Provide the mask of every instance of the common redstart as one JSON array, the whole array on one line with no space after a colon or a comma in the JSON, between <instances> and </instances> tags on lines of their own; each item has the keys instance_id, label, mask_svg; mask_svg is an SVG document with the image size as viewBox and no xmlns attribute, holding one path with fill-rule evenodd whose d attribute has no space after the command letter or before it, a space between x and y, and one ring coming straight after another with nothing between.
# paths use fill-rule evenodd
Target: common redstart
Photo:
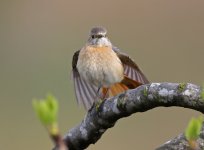
<instances>
[{"instance_id":1,"label":"common redstart","mask_svg":"<svg viewBox=\"0 0 204 150\"><path fill-rule=\"evenodd\" d=\"M108 98L114 96L127 90L135 88L143 84L150 83L134 61L126 54L121 52L117 47L113 46L107 36L107 30L102 27L95 27L91 29L89 37L87 42L84 47L74 53L72 62L72 66L73 70L72 69L75 90L76 98L78 103L84 105L86 110L90 109L94 102L98 100L98 96L102 99Z\"/></svg>"}]
</instances>

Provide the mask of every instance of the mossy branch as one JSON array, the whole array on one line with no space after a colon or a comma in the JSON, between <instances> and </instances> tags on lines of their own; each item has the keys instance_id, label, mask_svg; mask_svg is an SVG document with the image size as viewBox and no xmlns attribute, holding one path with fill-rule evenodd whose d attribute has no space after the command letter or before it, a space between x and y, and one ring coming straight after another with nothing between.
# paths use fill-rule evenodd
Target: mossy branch
<instances>
[{"instance_id":1,"label":"mossy branch","mask_svg":"<svg viewBox=\"0 0 204 150\"><path fill-rule=\"evenodd\" d=\"M143 85L135 89L126 91L126 92L102 102L100 105L96 104L90 109L85 117L81 123L72 129L65 135L64 140L69 149L70 150L79 150L87 148L91 144L93 144L97 142L105 131L109 128L113 127L117 120L121 118L126 117L134 113L140 112L144 112L157 107L169 107L174 106L183 107L191 109L204 113L204 102L202 94L202 90L200 86L188 83L150 83L152 84ZM53 149L57 150L57 146Z\"/></svg>"}]
</instances>

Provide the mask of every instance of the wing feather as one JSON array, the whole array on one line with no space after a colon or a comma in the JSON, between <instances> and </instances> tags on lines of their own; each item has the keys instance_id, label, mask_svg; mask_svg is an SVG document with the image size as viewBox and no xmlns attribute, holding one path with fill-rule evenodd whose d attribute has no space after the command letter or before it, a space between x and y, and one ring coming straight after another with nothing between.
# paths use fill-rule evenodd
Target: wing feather
<instances>
[{"instance_id":1,"label":"wing feather","mask_svg":"<svg viewBox=\"0 0 204 150\"><path fill-rule=\"evenodd\" d=\"M77 101L79 105L83 105L84 106L86 110L90 109L93 104L96 99L97 101L97 90L98 88L92 84L90 84L81 78L77 69L77 63L78 59L79 51L76 51L73 57L72 64L72 74L74 82L74 88Z\"/></svg>"},{"instance_id":2,"label":"wing feather","mask_svg":"<svg viewBox=\"0 0 204 150\"><path fill-rule=\"evenodd\" d=\"M149 83L148 79L146 77L137 65L129 56L124 53L120 52L120 50L116 47L114 47L112 48L119 58L124 66L124 74L128 76L130 78L139 82L143 84L145 84Z\"/></svg>"}]
</instances>

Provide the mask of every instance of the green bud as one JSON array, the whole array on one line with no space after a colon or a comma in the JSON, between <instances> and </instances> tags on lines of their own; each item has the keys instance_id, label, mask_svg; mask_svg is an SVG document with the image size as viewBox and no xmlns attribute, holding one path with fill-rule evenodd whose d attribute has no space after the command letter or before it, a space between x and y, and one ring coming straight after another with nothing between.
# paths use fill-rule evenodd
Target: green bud
<instances>
[{"instance_id":1,"label":"green bud","mask_svg":"<svg viewBox=\"0 0 204 150\"><path fill-rule=\"evenodd\" d=\"M185 131L185 136L188 141L190 141L195 140L199 137L202 126L203 121L203 117L201 116L197 118L192 118L187 127Z\"/></svg>"},{"instance_id":2,"label":"green bud","mask_svg":"<svg viewBox=\"0 0 204 150\"><path fill-rule=\"evenodd\" d=\"M32 105L33 103L33 107L38 117L42 123L42 124L51 126L57 122L58 105L58 103L55 97L49 94L45 99L41 99L41 100L34 99Z\"/></svg>"}]
</instances>

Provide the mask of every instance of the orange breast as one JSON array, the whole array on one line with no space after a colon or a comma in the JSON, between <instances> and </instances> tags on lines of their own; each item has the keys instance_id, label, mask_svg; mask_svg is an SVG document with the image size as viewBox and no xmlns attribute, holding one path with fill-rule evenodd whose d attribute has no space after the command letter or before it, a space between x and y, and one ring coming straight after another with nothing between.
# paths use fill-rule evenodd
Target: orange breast
<instances>
[{"instance_id":1,"label":"orange breast","mask_svg":"<svg viewBox=\"0 0 204 150\"><path fill-rule=\"evenodd\" d=\"M113 84L116 83L120 82L123 78L124 71L123 66L120 60L116 54L112 49L111 47L101 47L85 46L80 52L77 64L77 68L82 78L96 85L108 87Z\"/></svg>"}]
</instances>

